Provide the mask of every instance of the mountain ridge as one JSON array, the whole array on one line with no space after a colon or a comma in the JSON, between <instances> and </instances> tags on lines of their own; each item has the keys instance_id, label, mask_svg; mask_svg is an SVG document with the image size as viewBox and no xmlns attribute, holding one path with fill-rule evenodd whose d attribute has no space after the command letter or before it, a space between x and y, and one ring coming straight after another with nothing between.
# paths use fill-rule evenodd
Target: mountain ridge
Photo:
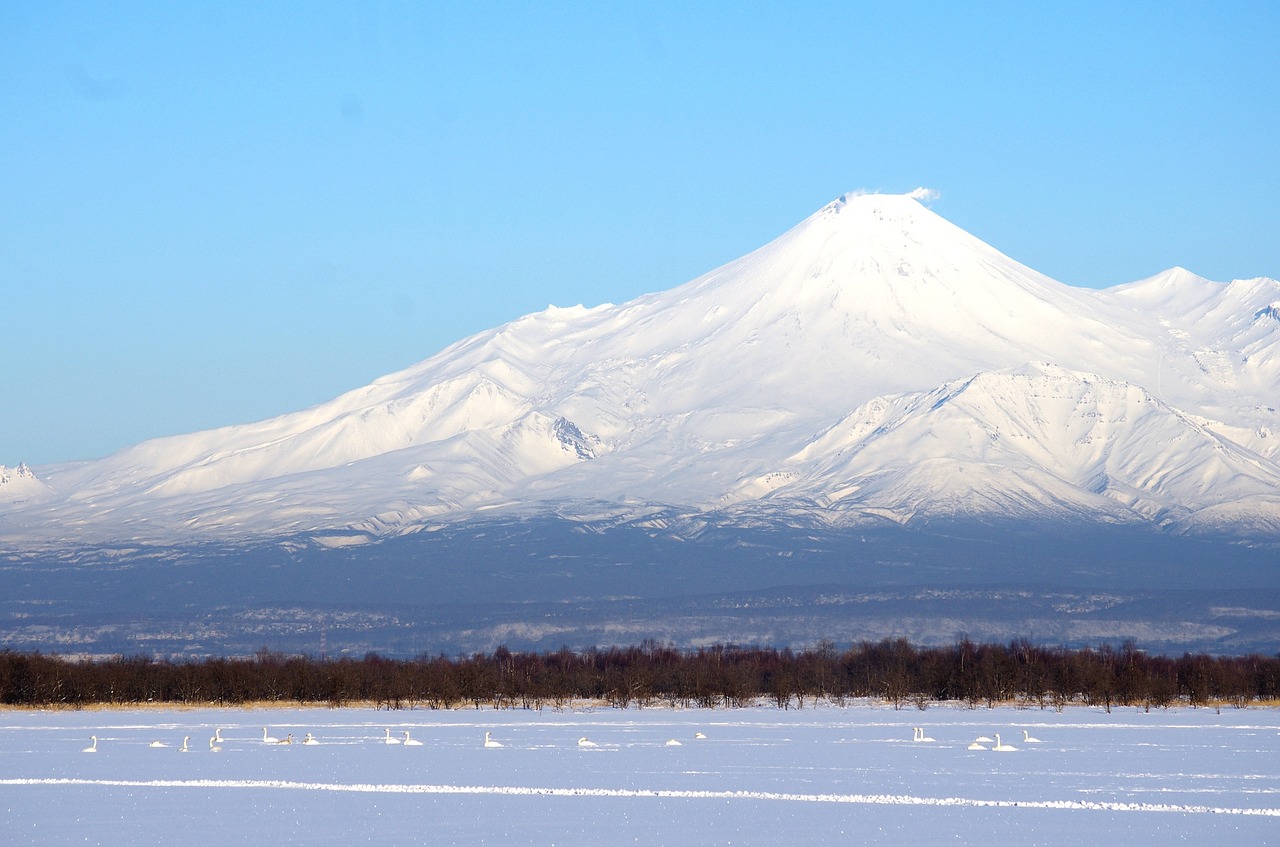
<instances>
[{"instance_id":1,"label":"mountain ridge","mask_svg":"<svg viewBox=\"0 0 1280 847\"><path fill-rule=\"evenodd\" d=\"M1280 536L1279 428L1280 340L1280 283L1266 278L1215 284L1177 267L1137 282L1098 291L1068 287L1018 263L927 209L911 195L845 194L759 249L675 288L616 305L552 307L461 340L423 361L306 410L254 423L148 441L96 461L36 468L42 487L18 503L0 491L0 540L15 546L70 540L160 540L182 534L245 539L356 528L392 534L493 509L531 511L602 502L635 515L668 508L690 515L759 506L763 515L788 496L839 521L855 514L901 520L960 513L1150 521L1181 532L1240 527L1246 535ZM896 445L887 431L853 450L821 436L872 410L895 411L897 437L918 430L916 439ZM1117 386L1106 432L1028 393L1047 382L1098 412L1100 385ZM1108 446L1108 464L1076 468L1084 449L1063 433L1077 431ZM1039 446L1029 453L982 440L993 425ZM990 392L980 415L957 399ZM1007 416L1013 408L1041 421L1035 427ZM1141 404L1159 410L1159 424L1136 413Z\"/></svg>"}]
</instances>

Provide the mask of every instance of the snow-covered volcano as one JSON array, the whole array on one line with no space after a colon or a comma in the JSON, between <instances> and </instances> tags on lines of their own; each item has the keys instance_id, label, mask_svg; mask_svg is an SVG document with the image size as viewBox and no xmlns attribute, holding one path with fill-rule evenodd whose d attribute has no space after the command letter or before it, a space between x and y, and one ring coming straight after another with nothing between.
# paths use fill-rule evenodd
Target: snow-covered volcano
<instances>
[{"instance_id":1,"label":"snow-covered volcano","mask_svg":"<svg viewBox=\"0 0 1280 847\"><path fill-rule=\"evenodd\" d=\"M56 541L158 541L180 537L242 539L351 530L367 534L400 533L494 509L618 520L656 512L753 521L806 519L836 526L887 520L903 523L947 515L1080 518L1280 535L1280 284L1269 278L1213 284L1178 268L1130 285L1099 291L1068 287L1025 267L934 214L911 196L851 194L831 203L771 243L684 285L619 305L548 309L456 343L425 361L315 407L261 422L149 441L98 461L42 467L12 495L0 484L0 538L8 545Z\"/></svg>"}]
</instances>

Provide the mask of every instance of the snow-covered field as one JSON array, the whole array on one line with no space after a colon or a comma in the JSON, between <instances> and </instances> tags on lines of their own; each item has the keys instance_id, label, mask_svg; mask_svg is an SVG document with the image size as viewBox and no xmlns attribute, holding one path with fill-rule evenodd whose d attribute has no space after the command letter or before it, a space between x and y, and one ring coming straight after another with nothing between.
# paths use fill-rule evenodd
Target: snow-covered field
<instances>
[{"instance_id":1,"label":"snow-covered field","mask_svg":"<svg viewBox=\"0 0 1280 847\"><path fill-rule=\"evenodd\" d=\"M784 711L769 707L729 710L630 709L376 711L364 709L0 712L0 831L11 844L727 844L738 845L943 843L950 844L1280 844L1280 713L1272 709L1138 711L928 708L925 712L859 704ZM1016 751L969 750L976 737L997 734ZM400 739L406 731L422 745L385 744L386 730ZM263 727L274 737L293 735L293 745L263 744ZM215 729L221 729L221 751L209 750ZM313 747L299 744L308 732L320 742ZM503 747L485 749L486 731ZM932 740L912 741L915 726ZM81 752L97 736L96 753ZM1024 729L1041 742L1024 742Z\"/></svg>"}]
</instances>

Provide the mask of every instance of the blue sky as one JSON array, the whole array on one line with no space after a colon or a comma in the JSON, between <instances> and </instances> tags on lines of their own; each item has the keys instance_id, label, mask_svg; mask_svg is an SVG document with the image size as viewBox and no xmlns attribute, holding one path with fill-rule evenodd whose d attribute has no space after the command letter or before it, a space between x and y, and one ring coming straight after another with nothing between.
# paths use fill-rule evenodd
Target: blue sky
<instances>
[{"instance_id":1,"label":"blue sky","mask_svg":"<svg viewBox=\"0 0 1280 847\"><path fill-rule=\"evenodd\" d=\"M1022 262L1072 285L1102 286L1132 281L1177 264L1216 280L1280 274L1280 3L1253 3L351 3L60 3L15 1L0 4L0 464L43 463L100 456L147 438L254 420L307 407L429 356L454 340L550 305L613 303L676 285L760 245L847 190L940 191L934 210Z\"/></svg>"}]
</instances>

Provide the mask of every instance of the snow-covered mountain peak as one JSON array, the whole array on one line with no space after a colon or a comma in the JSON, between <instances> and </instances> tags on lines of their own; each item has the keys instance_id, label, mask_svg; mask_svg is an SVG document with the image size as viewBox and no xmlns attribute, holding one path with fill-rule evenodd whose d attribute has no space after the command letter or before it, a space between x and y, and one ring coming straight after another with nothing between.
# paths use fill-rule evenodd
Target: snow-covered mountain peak
<instances>
[{"instance_id":1,"label":"snow-covered mountain peak","mask_svg":"<svg viewBox=\"0 0 1280 847\"><path fill-rule=\"evenodd\" d=\"M834 215L847 211L869 213L881 216L894 214L905 215L918 205L932 202L940 196L939 192L925 187L919 187L911 191L900 194L861 190L851 191L830 202L816 214L823 215Z\"/></svg>"},{"instance_id":2,"label":"snow-covered mountain peak","mask_svg":"<svg viewBox=\"0 0 1280 847\"><path fill-rule=\"evenodd\" d=\"M1106 289L1103 295L1139 308L1158 311L1166 318L1176 316L1196 319L1204 311L1215 307L1218 302L1237 304L1280 298L1280 281L1265 277L1233 280L1227 283L1215 282L1195 274L1181 267L1174 267L1142 280Z\"/></svg>"},{"instance_id":3,"label":"snow-covered mountain peak","mask_svg":"<svg viewBox=\"0 0 1280 847\"><path fill-rule=\"evenodd\" d=\"M1108 295L1124 300L1142 308L1159 308L1184 304L1190 302L1200 302L1220 292L1224 285L1201 277L1181 267L1175 266L1145 279L1107 289Z\"/></svg>"},{"instance_id":4,"label":"snow-covered mountain peak","mask_svg":"<svg viewBox=\"0 0 1280 847\"><path fill-rule=\"evenodd\" d=\"M1135 285L1150 284L1157 284L1169 288L1177 288L1181 287L1215 285L1216 283L1181 266L1174 266Z\"/></svg>"},{"instance_id":5,"label":"snow-covered mountain peak","mask_svg":"<svg viewBox=\"0 0 1280 847\"><path fill-rule=\"evenodd\" d=\"M925 189L917 189L917 191L903 194L888 194L861 190L849 192L830 202L816 213L817 216L829 217L847 213L852 216L860 214L883 218L887 216L907 217L915 208L920 207L920 200L927 195L920 193Z\"/></svg>"},{"instance_id":6,"label":"snow-covered mountain peak","mask_svg":"<svg viewBox=\"0 0 1280 847\"><path fill-rule=\"evenodd\" d=\"M711 295L723 304L751 305L771 294L770 304L785 315L797 310L839 314L854 319L866 319L881 326L939 319L946 323L966 320L967 312L1015 312L1033 299L1038 303L1072 297L1068 288L1022 265L924 207L915 196L852 193L832 202L765 246L669 293L676 295Z\"/></svg>"},{"instance_id":7,"label":"snow-covered mountain peak","mask_svg":"<svg viewBox=\"0 0 1280 847\"><path fill-rule=\"evenodd\" d=\"M194 533L279 534L359 527L371 532L408 531L418 522L494 509L630 512L770 509L773 502L822 504L900 519L933 511L1004 514L1106 514L1111 519L1168 519L1210 508L1266 527L1280 511L1280 417L1280 283L1265 278L1222 285L1176 268L1131 285L1100 291L1068 287L1021 264L926 208L931 192L921 189L904 195L852 193L835 200L757 250L679 286L618 305L549 307L453 344L429 358L310 409L256 423L146 442L99 461L40 469L39 498L1 502L0 529L66 538Z\"/></svg>"},{"instance_id":8,"label":"snow-covered mountain peak","mask_svg":"<svg viewBox=\"0 0 1280 847\"><path fill-rule=\"evenodd\" d=\"M849 242L895 243L894 238L902 237L916 243L945 249L944 238L957 238L970 243L979 242L926 207L921 201L930 195L924 188L907 194L886 194L859 192L848 193L826 205L784 236L801 233L820 221L826 228L822 233L829 236L833 231Z\"/></svg>"}]
</instances>

